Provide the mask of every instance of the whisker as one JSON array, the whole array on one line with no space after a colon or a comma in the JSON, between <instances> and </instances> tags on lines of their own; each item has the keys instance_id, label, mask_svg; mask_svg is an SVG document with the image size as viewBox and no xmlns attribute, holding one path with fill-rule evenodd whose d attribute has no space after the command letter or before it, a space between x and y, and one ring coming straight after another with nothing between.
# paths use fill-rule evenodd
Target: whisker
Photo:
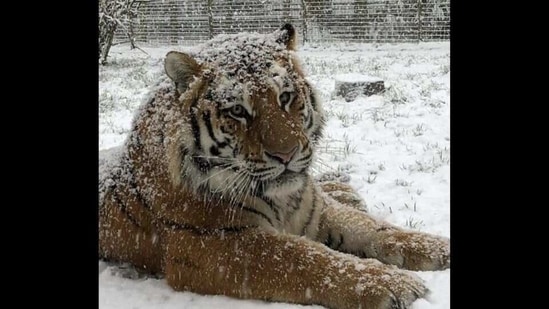
<instances>
[{"instance_id":1,"label":"whisker","mask_svg":"<svg viewBox=\"0 0 549 309\"><path fill-rule=\"evenodd\" d=\"M239 194L239 202L240 206L239 217L239 223L242 219L243 209L246 197L248 197L248 193L252 182L252 177L246 177L246 179L243 185Z\"/></svg>"},{"instance_id":2,"label":"whisker","mask_svg":"<svg viewBox=\"0 0 549 309\"><path fill-rule=\"evenodd\" d=\"M238 164L238 162L234 162L233 164L227 165L221 165L226 167L216 172L199 182L199 184L202 184L210 180L211 178L216 176L222 173L235 167L239 167Z\"/></svg>"},{"instance_id":3,"label":"whisker","mask_svg":"<svg viewBox=\"0 0 549 309\"><path fill-rule=\"evenodd\" d=\"M234 195L232 199L231 204L235 206L238 206L238 202L240 202L241 206L240 213L240 218L241 216L243 203L245 198L246 197L249 190L249 186L251 181L251 177L247 174L245 174L245 176L240 182L238 185Z\"/></svg>"},{"instance_id":4,"label":"whisker","mask_svg":"<svg viewBox=\"0 0 549 309\"><path fill-rule=\"evenodd\" d=\"M234 161L237 159L233 158L227 158L215 156L196 155L195 155L192 157L208 159L213 159L221 161Z\"/></svg>"},{"instance_id":5,"label":"whisker","mask_svg":"<svg viewBox=\"0 0 549 309\"><path fill-rule=\"evenodd\" d=\"M256 209L256 199L257 201L256 194L259 187L259 186L257 182L254 177L250 177L251 179L251 185L250 183L251 189L250 196L252 203L252 208Z\"/></svg>"},{"instance_id":6,"label":"whisker","mask_svg":"<svg viewBox=\"0 0 549 309\"><path fill-rule=\"evenodd\" d=\"M327 172L333 172L337 171L337 169L332 167L324 162L323 161L321 158L317 157L313 160L313 161L310 167L313 172L317 174L321 174Z\"/></svg>"},{"instance_id":7,"label":"whisker","mask_svg":"<svg viewBox=\"0 0 549 309\"><path fill-rule=\"evenodd\" d=\"M222 198L226 195L223 194L226 192L229 194L229 198L231 196L232 192L232 188L237 181L243 176L243 172L241 171L238 172L234 174L230 176L232 177L228 179L224 187L217 189L216 192L222 191L221 199Z\"/></svg>"},{"instance_id":8,"label":"whisker","mask_svg":"<svg viewBox=\"0 0 549 309\"><path fill-rule=\"evenodd\" d=\"M228 222L232 222L232 219L236 210L233 203L234 203L234 198L238 189L241 185L242 181L244 180L246 176L244 171L239 171L239 172L235 174L234 178L226 185L223 191L228 193L228 205L231 212L227 219Z\"/></svg>"},{"instance_id":9,"label":"whisker","mask_svg":"<svg viewBox=\"0 0 549 309\"><path fill-rule=\"evenodd\" d=\"M240 173L241 178L240 176L237 183L236 181L236 185L233 190L229 191L231 192L231 194L229 202L231 206L235 206L236 198L238 194L239 196L242 187L245 182L247 179L248 178L245 172L241 172L243 173Z\"/></svg>"}]
</instances>

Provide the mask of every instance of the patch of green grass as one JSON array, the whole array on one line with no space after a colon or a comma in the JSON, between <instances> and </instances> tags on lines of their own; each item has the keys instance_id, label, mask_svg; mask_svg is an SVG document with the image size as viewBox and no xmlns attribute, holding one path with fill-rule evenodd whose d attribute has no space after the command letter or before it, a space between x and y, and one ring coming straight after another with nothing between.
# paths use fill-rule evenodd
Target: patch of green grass
<instances>
[{"instance_id":1,"label":"patch of green grass","mask_svg":"<svg viewBox=\"0 0 549 309\"><path fill-rule=\"evenodd\" d=\"M417 137L418 136L422 136L426 130L426 126L422 123L420 124L419 124L412 130L412 134Z\"/></svg>"},{"instance_id":2,"label":"patch of green grass","mask_svg":"<svg viewBox=\"0 0 549 309\"><path fill-rule=\"evenodd\" d=\"M335 117L339 120L341 121L341 125L346 128L359 122L363 120L363 115L358 113L354 113L350 115L350 114L344 111L326 111L326 115L329 117Z\"/></svg>"},{"instance_id":3,"label":"patch of green grass","mask_svg":"<svg viewBox=\"0 0 549 309\"><path fill-rule=\"evenodd\" d=\"M386 169L384 164L383 163L379 163L381 164L378 164L378 168L380 171L384 171Z\"/></svg>"},{"instance_id":4,"label":"patch of green grass","mask_svg":"<svg viewBox=\"0 0 549 309\"><path fill-rule=\"evenodd\" d=\"M344 133L342 140L334 139L329 137L325 137L322 142L317 148L319 154L326 154L331 155L334 161L339 161L344 160L351 154L357 153L357 146L353 144L350 138Z\"/></svg>"},{"instance_id":5,"label":"patch of green grass","mask_svg":"<svg viewBox=\"0 0 549 309\"><path fill-rule=\"evenodd\" d=\"M450 65L448 64L444 64L440 66L440 72L443 76L444 75L450 72Z\"/></svg>"},{"instance_id":6,"label":"patch of green grass","mask_svg":"<svg viewBox=\"0 0 549 309\"><path fill-rule=\"evenodd\" d=\"M407 165L402 165L401 168L406 170L410 172L415 172L432 173L442 166L449 165L449 155L443 151L437 153L437 155L428 160L416 160L415 163Z\"/></svg>"},{"instance_id":7,"label":"patch of green grass","mask_svg":"<svg viewBox=\"0 0 549 309\"><path fill-rule=\"evenodd\" d=\"M104 113L111 112L115 109L115 104L113 94L106 90L102 91L101 91L99 95L98 100L99 113Z\"/></svg>"},{"instance_id":8,"label":"patch of green grass","mask_svg":"<svg viewBox=\"0 0 549 309\"><path fill-rule=\"evenodd\" d=\"M398 186L408 187L412 185L413 181L407 181L402 179L398 179L398 177L395 181L395 184Z\"/></svg>"},{"instance_id":9,"label":"patch of green grass","mask_svg":"<svg viewBox=\"0 0 549 309\"><path fill-rule=\"evenodd\" d=\"M421 227L425 226L423 220L419 220L415 219L412 217L410 217L410 218L406 220L405 225L406 226L412 229L415 229L420 230Z\"/></svg>"},{"instance_id":10,"label":"patch of green grass","mask_svg":"<svg viewBox=\"0 0 549 309\"><path fill-rule=\"evenodd\" d=\"M426 105L435 108L440 108L445 105L447 103L442 100L434 98L430 98L424 101Z\"/></svg>"},{"instance_id":11,"label":"patch of green grass","mask_svg":"<svg viewBox=\"0 0 549 309\"><path fill-rule=\"evenodd\" d=\"M414 200L413 209L414 210L412 211L417 212L417 204ZM410 205L409 205L406 203L404 203L404 205L406 209L410 209L411 208Z\"/></svg>"},{"instance_id":12,"label":"patch of green grass","mask_svg":"<svg viewBox=\"0 0 549 309\"><path fill-rule=\"evenodd\" d=\"M391 86L386 89L386 90L384 94L386 101L391 103L392 104L404 104L408 103L408 99L406 95L403 92L401 88L395 86Z\"/></svg>"}]
</instances>

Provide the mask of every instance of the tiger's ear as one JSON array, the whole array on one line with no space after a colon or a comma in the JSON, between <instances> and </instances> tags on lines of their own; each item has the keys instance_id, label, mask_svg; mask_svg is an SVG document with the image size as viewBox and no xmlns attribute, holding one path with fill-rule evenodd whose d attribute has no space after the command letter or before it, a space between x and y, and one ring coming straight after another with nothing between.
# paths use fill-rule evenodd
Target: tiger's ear
<instances>
[{"instance_id":1,"label":"tiger's ear","mask_svg":"<svg viewBox=\"0 0 549 309\"><path fill-rule=\"evenodd\" d=\"M296 50L297 38L295 29L291 24L287 23L286 23L278 30L279 36L276 41L285 45L288 50Z\"/></svg>"},{"instance_id":2,"label":"tiger's ear","mask_svg":"<svg viewBox=\"0 0 549 309\"><path fill-rule=\"evenodd\" d=\"M177 89L180 94L184 93L187 89L189 85L194 79L194 77L199 75L201 68L199 64L190 56L187 54L174 51L170 51L166 56L164 64L165 71L168 76L174 81Z\"/></svg>"}]
</instances>

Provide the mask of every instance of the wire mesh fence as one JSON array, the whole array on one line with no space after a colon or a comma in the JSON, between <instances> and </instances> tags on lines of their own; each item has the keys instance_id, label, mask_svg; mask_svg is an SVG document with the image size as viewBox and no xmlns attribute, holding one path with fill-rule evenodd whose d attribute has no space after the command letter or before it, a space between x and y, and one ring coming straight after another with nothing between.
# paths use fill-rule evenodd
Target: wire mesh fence
<instances>
[{"instance_id":1,"label":"wire mesh fence","mask_svg":"<svg viewBox=\"0 0 549 309\"><path fill-rule=\"evenodd\" d=\"M302 42L374 42L379 43L396 42L440 41L450 40L450 0L262 0L249 1L239 0L139 0L134 3L137 9L137 15L122 21L133 34L136 41L166 44L191 44L201 42L221 33L235 33L243 31L270 32L278 28L285 22L291 22L299 33ZM120 31L114 37L119 42L127 41L127 36Z\"/></svg>"}]
</instances>

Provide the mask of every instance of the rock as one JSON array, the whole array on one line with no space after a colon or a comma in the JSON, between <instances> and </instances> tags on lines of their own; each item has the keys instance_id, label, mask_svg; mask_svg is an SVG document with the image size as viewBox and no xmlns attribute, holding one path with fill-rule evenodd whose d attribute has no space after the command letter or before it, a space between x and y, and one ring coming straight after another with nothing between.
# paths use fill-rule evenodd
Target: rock
<instances>
[{"instance_id":1,"label":"rock","mask_svg":"<svg viewBox=\"0 0 549 309\"><path fill-rule=\"evenodd\" d=\"M341 96L348 102L355 100L357 96L361 94L368 96L381 93L385 91L384 81L379 78L367 75L352 73L347 74L336 75L335 80L335 96Z\"/></svg>"}]
</instances>

